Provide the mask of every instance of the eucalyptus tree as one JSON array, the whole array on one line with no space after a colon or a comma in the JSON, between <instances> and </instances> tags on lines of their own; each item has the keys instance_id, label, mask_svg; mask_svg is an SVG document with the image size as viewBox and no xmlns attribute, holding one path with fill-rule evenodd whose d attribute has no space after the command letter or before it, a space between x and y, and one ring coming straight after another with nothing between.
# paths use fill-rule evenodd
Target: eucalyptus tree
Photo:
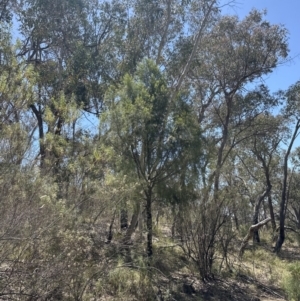
<instances>
[{"instance_id":1,"label":"eucalyptus tree","mask_svg":"<svg viewBox=\"0 0 300 301\"><path fill-rule=\"evenodd\" d=\"M285 225L286 209L288 198L288 189L289 167L288 169L290 155L295 141L299 134L300 128L299 108L300 94L300 82L298 81L293 85L284 93L285 95L286 102L284 110L285 115L291 123L292 133L291 137L287 145L287 148L284 155L283 168L283 174L282 185L281 198L279 212L279 233L277 241L274 250L277 254L280 251L285 239Z\"/></svg>"},{"instance_id":2,"label":"eucalyptus tree","mask_svg":"<svg viewBox=\"0 0 300 301\"><path fill-rule=\"evenodd\" d=\"M49 1L26 0L15 2L14 9L19 25L19 34L23 43L18 55L26 58L29 63L33 64L40 77L37 86L37 97L30 107L38 123L38 129L40 141L41 166L45 165L45 158L52 153L46 151L45 130L49 127L45 118L45 112L50 109L56 117L54 134L60 137L65 123L59 111L52 103L53 98L59 99L63 93L66 103L70 101L73 94L79 107L86 112L98 115L103 109L103 101L105 93L110 85L118 85L126 72L134 73L138 63L146 57L151 58L165 69L174 64L169 54L174 51L175 42L184 36L190 35L189 39L194 39L194 48L184 63L181 72L173 76L174 86L174 91L178 91L181 84L191 66L191 63L202 38L218 12L218 1L214 0L196 1L180 1L176 0L160 1L146 1L142 0L128 1L94 1L79 0ZM191 30L191 35L185 31L188 26Z\"/></svg>"},{"instance_id":3,"label":"eucalyptus tree","mask_svg":"<svg viewBox=\"0 0 300 301\"><path fill-rule=\"evenodd\" d=\"M210 26L203 37L194 57L193 62L182 85L189 88L192 96L191 101L198 118L198 122L206 139L202 146L203 150L207 155L207 159L200 168L203 174L198 201L198 206L207 210L200 210L195 231L200 231L200 234L188 232L193 228L187 228L187 243L193 246L194 254L199 254L198 262L203 277L207 277L206 273L210 273L216 249L219 243L218 236L228 213L229 201L226 197L224 179L224 166L232 151L236 148L238 144L255 134L251 129L252 124L262 113L267 112L277 104L277 100L270 96L267 88L262 85L253 89L253 82L272 71L278 63L284 61L288 53L287 42L287 31L283 26L273 25L264 20L264 13L253 10L242 21L235 16L219 16ZM178 46L174 59L192 52L193 47L189 38L178 42ZM188 240L189 237L197 237L200 243L196 244ZM175 74L181 68L180 59L178 64L173 66ZM207 220L207 214L214 217ZM201 237L201 232L205 231L206 235Z\"/></svg>"},{"instance_id":4,"label":"eucalyptus tree","mask_svg":"<svg viewBox=\"0 0 300 301\"><path fill-rule=\"evenodd\" d=\"M300 227L300 217L299 194L299 149L297 149L293 152L292 157L292 167L291 174L289 178L288 201L286 207L286 227L292 230L299 233Z\"/></svg>"},{"instance_id":5,"label":"eucalyptus tree","mask_svg":"<svg viewBox=\"0 0 300 301\"><path fill-rule=\"evenodd\" d=\"M242 90L249 84L272 71L287 55L287 31L281 25L272 25L263 19L263 13L254 10L242 20L232 16L225 16L220 18L203 40L203 44L196 56L194 66L189 73L189 82L194 88L194 104L198 114L199 124L210 131L214 128L214 133L209 134L214 138L217 155L214 166L211 166L210 185L213 184L215 192L219 187L220 170L231 150L243 137L244 129L249 127L252 120L266 109L276 104L267 96L268 92L265 87L261 86L246 94Z\"/></svg>"},{"instance_id":6,"label":"eucalyptus tree","mask_svg":"<svg viewBox=\"0 0 300 301\"><path fill-rule=\"evenodd\" d=\"M56 122L55 131L58 136L60 134L64 123L58 108L51 102L54 98L59 99L65 85L63 81L63 70L66 63L67 55L69 55L74 47L74 41L80 37L80 24L78 16L83 14L83 10L80 5L81 1L73 2L75 1L40 1L30 0L19 2L15 9L19 24L19 32L22 42L19 53L19 56L26 59L34 68L39 75L39 79L36 85L36 97L31 100L30 108L34 115L38 124L38 129L40 145L40 163L41 167L45 166L46 156L51 154L47 150L45 130L47 124L44 117L46 110L52 109L53 115L56 115ZM51 131L50 125L48 130Z\"/></svg>"},{"instance_id":7,"label":"eucalyptus tree","mask_svg":"<svg viewBox=\"0 0 300 301\"><path fill-rule=\"evenodd\" d=\"M143 0L125 1L129 13L125 39L122 51L124 57L122 67L126 72L134 72L138 62L139 62L145 57L152 59L159 65L169 70L181 60L182 64L177 74L173 73L173 83L175 88L179 89L183 80L191 66L193 60L197 49L202 46L200 42L216 17L219 12L217 0L205 0L201 1L185 0L147 1ZM171 54L176 53L177 43L183 39L188 39L192 48L190 52L183 58L181 54L176 60Z\"/></svg>"},{"instance_id":8,"label":"eucalyptus tree","mask_svg":"<svg viewBox=\"0 0 300 301\"><path fill-rule=\"evenodd\" d=\"M281 147L281 143L285 140L288 130L285 124L285 120L282 115L274 116L267 114L260 114L253 123L250 129L248 138L241 143L235 150L238 160L239 165L238 169L239 171L238 176L240 184L243 185L248 193L253 210L252 217L252 225L259 223L259 216L262 216L261 211L261 207L265 199L268 198L269 212L271 219L274 232L276 228L272 196L272 189L276 195L278 188L278 182L281 175L280 161ZM259 236L258 231L254 231L253 236L254 241L259 242ZM266 215L266 208L264 208L264 214Z\"/></svg>"},{"instance_id":9,"label":"eucalyptus tree","mask_svg":"<svg viewBox=\"0 0 300 301\"><path fill-rule=\"evenodd\" d=\"M253 225L258 223L258 213L260 205L263 200L262 198L266 196L268 197L268 202L270 215L272 223L273 231L276 229L275 215L274 214L271 190L273 185L272 186L272 181L276 181L276 175L278 175L279 169L280 160L279 159L281 150L279 145L285 140L288 129L286 127L284 123L284 118L281 116L274 117L272 116L264 116L262 122L258 122L260 128L261 134L259 135L255 135L252 140L253 145L251 148L251 150L257 159L260 163L264 173L265 179L266 190L257 201L254 212L253 219ZM254 232L256 242L259 242L259 237L258 232Z\"/></svg>"},{"instance_id":10,"label":"eucalyptus tree","mask_svg":"<svg viewBox=\"0 0 300 301\"><path fill-rule=\"evenodd\" d=\"M29 64L33 66L39 77L36 87L36 96L30 104L30 108L34 115L38 124L38 131L40 146L40 167L47 167L46 161L55 161L57 168L63 160L61 156L51 148L55 139L62 146L71 137L64 137L69 123L66 119L66 114L70 116L76 107L92 113L99 114L102 105L104 92L108 81L116 78L113 58L117 56L115 52L110 52L113 48L113 42L122 36L122 9L120 4L115 1L114 3L107 2L98 4L98 1L87 1L81 0L71 1L67 0L61 1L43 1L27 0L18 2L14 11L18 19L21 46L18 55L25 58ZM72 122L75 130L76 117ZM72 110L67 113L65 109Z\"/></svg>"}]
</instances>

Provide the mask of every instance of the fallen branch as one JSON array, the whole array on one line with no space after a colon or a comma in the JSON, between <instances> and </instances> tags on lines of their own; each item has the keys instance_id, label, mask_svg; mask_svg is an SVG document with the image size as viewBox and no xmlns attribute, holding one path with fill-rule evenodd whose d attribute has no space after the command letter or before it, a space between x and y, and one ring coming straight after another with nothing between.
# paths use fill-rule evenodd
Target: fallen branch
<instances>
[{"instance_id":1,"label":"fallen branch","mask_svg":"<svg viewBox=\"0 0 300 301\"><path fill-rule=\"evenodd\" d=\"M271 219L271 217L268 217L268 218L256 224L251 226L249 229L248 233L244 239L243 239L240 250L239 255L240 259L242 257L246 246L247 246L248 242L253 236L254 231L255 231L259 230L262 226L266 225Z\"/></svg>"},{"instance_id":2,"label":"fallen branch","mask_svg":"<svg viewBox=\"0 0 300 301\"><path fill-rule=\"evenodd\" d=\"M274 289L272 289L268 286L257 280L251 277L246 275L241 274L237 276L243 280L249 283L254 283L259 287L263 288L263 290L264 290L270 294L279 298L284 299L284 298L281 294L277 293Z\"/></svg>"}]
</instances>

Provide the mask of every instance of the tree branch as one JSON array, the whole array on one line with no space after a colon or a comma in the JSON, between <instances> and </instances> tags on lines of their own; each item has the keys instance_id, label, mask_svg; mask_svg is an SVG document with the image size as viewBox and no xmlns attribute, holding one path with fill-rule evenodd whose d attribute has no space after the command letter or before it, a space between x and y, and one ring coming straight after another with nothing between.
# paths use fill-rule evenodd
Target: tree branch
<instances>
[{"instance_id":1,"label":"tree branch","mask_svg":"<svg viewBox=\"0 0 300 301\"><path fill-rule=\"evenodd\" d=\"M249 231L245 238L243 239L240 250L239 255L240 258L242 258L244 251L248 243L248 242L253 236L254 231L255 231L259 230L262 226L266 225L270 220L271 222L271 217L268 217L268 218L256 224L251 226L249 229Z\"/></svg>"}]
</instances>

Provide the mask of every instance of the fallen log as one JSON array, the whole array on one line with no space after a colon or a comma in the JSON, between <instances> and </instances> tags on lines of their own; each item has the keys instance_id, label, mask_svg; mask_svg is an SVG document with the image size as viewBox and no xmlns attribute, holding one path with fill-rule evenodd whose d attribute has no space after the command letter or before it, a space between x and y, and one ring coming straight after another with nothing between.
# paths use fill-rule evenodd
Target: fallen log
<instances>
[{"instance_id":1,"label":"fallen log","mask_svg":"<svg viewBox=\"0 0 300 301\"><path fill-rule=\"evenodd\" d=\"M243 240L240 248L239 255L240 259L242 257L245 249L249 241L253 236L254 231L255 231L259 230L262 226L266 225L270 220L271 222L271 217L268 217L268 218L256 224L251 226L249 229L248 233Z\"/></svg>"}]
</instances>

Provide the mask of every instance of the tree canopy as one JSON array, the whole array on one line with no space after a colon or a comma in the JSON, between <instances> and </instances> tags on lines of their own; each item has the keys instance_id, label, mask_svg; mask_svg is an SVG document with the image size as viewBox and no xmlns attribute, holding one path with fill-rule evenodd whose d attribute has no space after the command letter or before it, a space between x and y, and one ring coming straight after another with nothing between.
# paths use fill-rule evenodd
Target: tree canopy
<instances>
[{"instance_id":1,"label":"tree canopy","mask_svg":"<svg viewBox=\"0 0 300 301\"><path fill-rule=\"evenodd\" d=\"M159 230L179 249L183 257L196 266L199 279L209 282L214 276L214 266L220 256L228 265L228 250L236 238L244 235L243 229L253 226L254 232L244 242L242 252L251 236L259 244L260 221L271 220L276 242L273 249L278 253L284 245L287 227L300 236L300 211L298 203L299 149L294 148L300 130L299 107L300 83L296 83L287 90L272 94L266 85L255 83L287 60L289 50L287 29L282 25L269 23L266 13L253 9L244 19L222 14L217 0L133 0L129 1L67 0L16 0L0 2L0 187L1 191L0 270L0 296L22 300L98 300L107 294L106 284L116 291L124 289L114 283L112 269L127 265L140 268L138 280L143 288L157 270L155 258L159 255ZM149 294L150 301L155 291L144 291L136 298Z\"/></svg>"}]
</instances>

